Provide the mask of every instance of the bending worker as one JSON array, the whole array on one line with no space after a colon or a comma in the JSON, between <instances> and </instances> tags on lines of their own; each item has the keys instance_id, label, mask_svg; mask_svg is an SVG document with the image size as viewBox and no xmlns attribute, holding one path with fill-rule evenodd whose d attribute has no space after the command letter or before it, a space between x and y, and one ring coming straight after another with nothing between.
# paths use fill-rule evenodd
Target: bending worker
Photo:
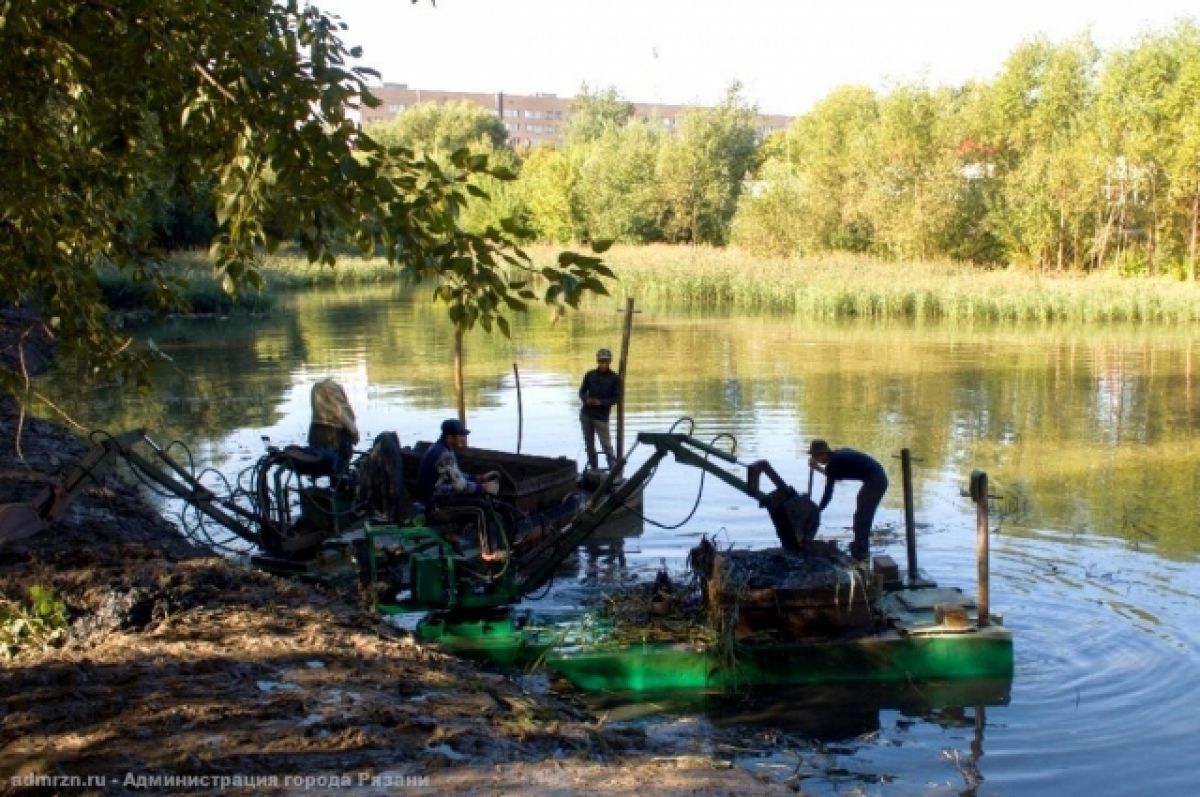
<instances>
[{"instance_id":1,"label":"bending worker","mask_svg":"<svg viewBox=\"0 0 1200 797\"><path fill-rule=\"evenodd\" d=\"M587 372L580 387L579 396L581 401L580 422L586 450L589 470L597 470L598 460L594 439L598 435L610 472L614 468L616 460L611 441L609 423L611 408L622 400L622 385L620 376L611 370L612 353L608 348L600 348L596 355L597 367Z\"/></svg>"},{"instance_id":2,"label":"bending worker","mask_svg":"<svg viewBox=\"0 0 1200 797\"><path fill-rule=\"evenodd\" d=\"M854 539L850 547L851 556L858 561L866 561L869 555L871 529L876 511L888 487L888 479L880 463L866 454L849 448L831 449L825 440L817 439L812 441L809 451L809 466L825 475L826 484L818 509L822 512L831 501L835 483L843 480L863 482L857 497L856 511L853 516L853 531Z\"/></svg>"}]
</instances>

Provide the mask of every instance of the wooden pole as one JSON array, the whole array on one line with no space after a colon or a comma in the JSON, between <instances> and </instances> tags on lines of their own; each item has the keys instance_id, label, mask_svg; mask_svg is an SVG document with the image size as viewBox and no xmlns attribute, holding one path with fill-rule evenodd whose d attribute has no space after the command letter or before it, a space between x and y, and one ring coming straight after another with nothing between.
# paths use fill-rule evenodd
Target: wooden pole
<instances>
[{"instance_id":1,"label":"wooden pole","mask_svg":"<svg viewBox=\"0 0 1200 797\"><path fill-rule=\"evenodd\" d=\"M624 416L625 398L627 394L626 376L627 370L627 363L634 310L634 301L633 297L627 297L626 302L618 368L618 375L621 381L622 398L617 407L617 440L616 451L619 462L617 466L619 468L623 466L625 452L624 441Z\"/></svg>"},{"instance_id":2,"label":"wooden pole","mask_svg":"<svg viewBox=\"0 0 1200 797\"><path fill-rule=\"evenodd\" d=\"M978 616L977 626L982 628L990 624L989 591L989 557L988 488L988 478L984 471L976 470L972 472L970 493L977 505L977 547L978 587L977 608Z\"/></svg>"},{"instance_id":3,"label":"wooden pole","mask_svg":"<svg viewBox=\"0 0 1200 797\"><path fill-rule=\"evenodd\" d=\"M454 386L455 390L459 420L466 425L465 399L463 372L463 340L464 334L462 328L457 328L455 332Z\"/></svg>"},{"instance_id":4,"label":"wooden pole","mask_svg":"<svg viewBox=\"0 0 1200 797\"><path fill-rule=\"evenodd\" d=\"M915 533L914 504L912 477L911 452L909 448L902 448L901 455L904 506L905 536L907 556L908 578L910 583L916 580L918 576L918 569Z\"/></svg>"},{"instance_id":5,"label":"wooden pole","mask_svg":"<svg viewBox=\"0 0 1200 797\"><path fill-rule=\"evenodd\" d=\"M520 454L522 442L523 424L523 411L521 387L518 366L518 364L514 362L512 366L515 380L517 396L518 422L518 431L517 438L516 453Z\"/></svg>"}]
</instances>

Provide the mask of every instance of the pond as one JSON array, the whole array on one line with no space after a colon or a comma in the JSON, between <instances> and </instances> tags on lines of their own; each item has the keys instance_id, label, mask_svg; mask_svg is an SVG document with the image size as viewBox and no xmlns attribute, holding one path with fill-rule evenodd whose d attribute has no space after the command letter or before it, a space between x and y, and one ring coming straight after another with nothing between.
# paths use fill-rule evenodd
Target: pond
<instances>
[{"instance_id":1,"label":"pond","mask_svg":"<svg viewBox=\"0 0 1200 797\"><path fill-rule=\"evenodd\" d=\"M920 568L940 583L975 591L975 508L962 494L972 469L988 471L994 493L991 604L1015 633L1016 671L1007 705L935 707L866 689L797 691L698 703L607 706L611 720L624 719L703 750L732 756L751 769L814 794L1060 794L1067 790L1108 794L1187 793L1196 788L1194 692L1200 659L1200 373L1200 329L955 326L811 322L802 318L689 311L645 305L635 317L627 374L626 449L637 431L665 431L685 417L699 439L732 434L741 460L766 459L802 493L809 487L806 448L813 437L871 453L884 464L893 483L877 516L874 550L905 562L899 451L912 451ZM346 387L366 443L382 431L396 431L404 444L435 438L440 420L453 415L452 334L428 293L377 289L299 294L266 319L175 320L136 331L140 341L160 351L153 396L101 389L81 396L62 375L49 390L85 426L113 432L143 426L159 441L186 441L198 466L211 466L232 477L262 454L264 435L275 443L302 442L307 430L311 383L330 375ZM619 348L622 315L616 302L594 303L552 325L541 311L514 322L512 340L473 332L467 339L466 392L472 446L583 458L575 392L598 347ZM651 578L662 564L677 572L701 534L754 549L778 544L764 510L733 489L684 466L663 464L645 492L645 522L591 544L544 601L547 611L570 611L615 581ZM847 542L856 486L839 486L822 520L821 537Z\"/></svg>"}]
</instances>

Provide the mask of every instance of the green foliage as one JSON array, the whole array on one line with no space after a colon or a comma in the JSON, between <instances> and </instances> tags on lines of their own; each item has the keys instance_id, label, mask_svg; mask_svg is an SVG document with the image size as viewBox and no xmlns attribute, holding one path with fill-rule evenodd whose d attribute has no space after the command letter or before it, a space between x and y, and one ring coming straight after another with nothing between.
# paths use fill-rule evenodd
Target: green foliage
<instances>
[{"instance_id":1,"label":"green foliage","mask_svg":"<svg viewBox=\"0 0 1200 797\"><path fill-rule=\"evenodd\" d=\"M61 644L66 639L67 615L65 604L55 596L52 589L35 584L28 589L28 605L6 600L0 600L0 658L9 659L25 648L39 650Z\"/></svg>"},{"instance_id":2,"label":"green foliage","mask_svg":"<svg viewBox=\"0 0 1200 797\"><path fill-rule=\"evenodd\" d=\"M753 170L756 150L756 110L742 99L740 83L729 88L724 100L716 108L691 111L684 116L679 133L664 140L659 157L656 176L663 208L663 230L667 241L722 244L726 242L744 179Z\"/></svg>"},{"instance_id":3,"label":"green foliage","mask_svg":"<svg viewBox=\"0 0 1200 797\"><path fill-rule=\"evenodd\" d=\"M526 159L521 170L519 185L522 204L529 214L529 223L539 240L564 244L582 237L582 222L575 198L580 169L575 153L567 154L555 149L542 147L532 151Z\"/></svg>"},{"instance_id":4,"label":"green foliage","mask_svg":"<svg viewBox=\"0 0 1200 797\"><path fill-rule=\"evenodd\" d=\"M582 218L585 235L592 239L612 239L626 241L647 241L662 238L658 222L660 198L660 187L656 181L655 169L660 150L660 133L646 121L632 121L623 126L609 128L587 146L579 149L582 161L572 196Z\"/></svg>"},{"instance_id":5,"label":"green foliage","mask_svg":"<svg viewBox=\"0 0 1200 797\"><path fill-rule=\"evenodd\" d=\"M493 113L477 105L461 101L445 104L425 103L404 110L392 120L371 123L365 126L365 132L380 144L391 147L403 147L418 153L431 155L439 160L460 149L466 148L474 152L492 153L505 144L507 133L501 120Z\"/></svg>"},{"instance_id":6,"label":"green foliage","mask_svg":"<svg viewBox=\"0 0 1200 797\"><path fill-rule=\"evenodd\" d=\"M506 277L510 270L533 272L517 243L527 234L520 221L502 220L471 232L460 221L465 209L486 197L482 180L512 181L513 170L463 148L436 159L378 141L358 129L352 109L377 104L365 86L373 71L346 65L358 53L342 44L343 24L310 5L284 0L139 0L127 3L5 3L0 6L0 136L0 301L37 306L48 319L66 356L74 355L95 373L140 376L144 364L111 322L99 292L96 268L106 263L148 286L151 305L162 310L182 308L181 285L164 274L154 245L148 197L169 187L211 185L218 231L210 249L221 284L231 296L261 287L260 259L287 238L296 241L310 261L332 266L343 243L381 254L409 277L433 280L453 322L465 331L478 322L488 329L535 297L524 279ZM585 257L554 273L541 299L554 304L577 302L581 291L591 290L599 270ZM5 371L0 377L9 390L19 389L21 376Z\"/></svg>"},{"instance_id":7,"label":"green foliage","mask_svg":"<svg viewBox=\"0 0 1200 797\"><path fill-rule=\"evenodd\" d=\"M869 185L874 176L876 150L875 132L879 116L878 100L873 91L862 87L845 87L836 91L816 105L810 113L796 120L783 138L784 159L791 169L788 173L777 170L761 175L767 187L759 190L769 193L773 182L786 179L793 186L798 204L791 222L806 251L848 250L865 252L874 245L874 236L865 202Z\"/></svg>"},{"instance_id":8,"label":"green foliage","mask_svg":"<svg viewBox=\"0 0 1200 797\"><path fill-rule=\"evenodd\" d=\"M572 102L566 136L567 147L572 148L588 144L600 138L606 133L623 127L634 118L634 105L620 96L614 87L592 93L585 83Z\"/></svg>"},{"instance_id":9,"label":"green foliage","mask_svg":"<svg viewBox=\"0 0 1200 797\"><path fill-rule=\"evenodd\" d=\"M789 164L780 160L771 160L761 167L758 180L752 182L740 203L732 225L731 242L746 251L760 257L787 257L803 254L808 243L805 226L800 222L805 216L807 193L802 180L793 172Z\"/></svg>"}]
</instances>

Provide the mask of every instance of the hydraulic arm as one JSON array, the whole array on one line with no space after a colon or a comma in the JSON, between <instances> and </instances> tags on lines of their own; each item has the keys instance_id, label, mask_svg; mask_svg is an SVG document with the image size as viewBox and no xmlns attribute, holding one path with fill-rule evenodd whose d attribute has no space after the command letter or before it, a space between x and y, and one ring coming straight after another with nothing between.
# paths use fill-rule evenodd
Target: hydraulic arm
<instances>
[{"instance_id":1,"label":"hydraulic arm","mask_svg":"<svg viewBox=\"0 0 1200 797\"><path fill-rule=\"evenodd\" d=\"M781 542L786 549L797 550L815 536L820 515L807 495L801 495L784 482L767 461L760 460L747 465L744 479L713 461L742 465L732 454L684 434L672 433L639 433L636 443L652 446L655 451L634 473L622 481L620 470L614 470L588 501L580 515L558 535L538 541L528 548L518 547L516 552L520 574L518 593L526 595L540 588L552 575L557 567L608 518L644 487L664 457L672 453L677 461L703 470L758 501L759 505L767 508ZM764 475L774 484L774 490L765 493L759 486Z\"/></svg>"}]
</instances>

